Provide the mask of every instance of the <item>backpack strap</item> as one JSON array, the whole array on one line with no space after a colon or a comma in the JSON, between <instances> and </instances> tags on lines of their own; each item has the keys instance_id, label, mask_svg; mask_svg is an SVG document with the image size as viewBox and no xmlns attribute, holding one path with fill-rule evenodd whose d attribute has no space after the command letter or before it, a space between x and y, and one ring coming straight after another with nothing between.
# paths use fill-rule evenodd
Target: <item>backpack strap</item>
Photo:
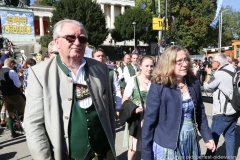
<instances>
[{"instance_id":1,"label":"backpack strap","mask_svg":"<svg viewBox=\"0 0 240 160\"><path fill-rule=\"evenodd\" d=\"M233 77L234 77L235 72L230 71L225 69L221 69L220 71L223 71L227 73Z\"/></svg>"},{"instance_id":2,"label":"backpack strap","mask_svg":"<svg viewBox=\"0 0 240 160\"><path fill-rule=\"evenodd\" d=\"M219 101L220 99L220 92L222 92L225 97L226 100L225 100L223 113L226 113L227 104L230 103L231 103L231 102L230 98L226 95L219 89L218 98ZM220 71L223 71L227 73L233 78L235 74L236 73L225 69L221 69Z\"/></svg>"}]
</instances>

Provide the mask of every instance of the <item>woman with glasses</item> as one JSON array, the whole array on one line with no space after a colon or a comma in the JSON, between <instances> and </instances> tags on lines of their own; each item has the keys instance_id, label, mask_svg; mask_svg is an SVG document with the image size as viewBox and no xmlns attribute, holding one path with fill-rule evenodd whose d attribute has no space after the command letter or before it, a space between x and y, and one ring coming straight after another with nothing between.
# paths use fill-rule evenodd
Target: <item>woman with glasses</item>
<instances>
[{"instance_id":1,"label":"woman with glasses","mask_svg":"<svg viewBox=\"0 0 240 160\"><path fill-rule=\"evenodd\" d=\"M207 148L213 151L215 150L215 145L209 128L202 98L199 81L195 77L192 70L192 65L190 61L190 57L188 52L186 49L179 46L172 46L163 53L153 74L152 83L147 96L146 105L146 110L144 116L144 122L142 132L142 158L149 160L159 160L166 159L170 160L181 159L201 159L200 155L200 150L198 142L197 127L207 147Z\"/></svg>"}]
</instances>

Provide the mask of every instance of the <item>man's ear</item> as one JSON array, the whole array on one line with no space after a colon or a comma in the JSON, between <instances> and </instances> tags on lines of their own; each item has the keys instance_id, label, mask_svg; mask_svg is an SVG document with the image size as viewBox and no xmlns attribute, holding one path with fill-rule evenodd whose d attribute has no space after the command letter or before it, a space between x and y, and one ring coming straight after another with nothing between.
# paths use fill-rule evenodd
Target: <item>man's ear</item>
<instances>
[{"instance_id":1,"label":"man's ear","mask_svg":"<svg viewBox=\"0 0 240 160\"><path fill-rule=\"evenodd\" d=\"M60 39L56 38L54 39L54 43L57 48L58 50L59 48L59 40Z\"/></svg>"}]
</instances>

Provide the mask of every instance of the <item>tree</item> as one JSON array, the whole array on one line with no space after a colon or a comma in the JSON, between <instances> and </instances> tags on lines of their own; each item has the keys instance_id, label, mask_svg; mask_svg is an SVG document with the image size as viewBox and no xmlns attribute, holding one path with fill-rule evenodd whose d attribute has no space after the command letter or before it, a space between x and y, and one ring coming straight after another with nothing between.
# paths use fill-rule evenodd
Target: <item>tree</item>
<instances>
[{"instance_id":1,"label":"tree","mask_svg":"<svg viewBox=\"0 0 240 160\"><path fill-rule=\"evenodd\" d=\"M222 15L223 24L222 22L222 46L226 45L224 46L232 45L232 44L231 40L236 39L240 39L240 12L238 12L232 9L232 7L228 6L227 7L222 9L226 11Z\"/></svg>"},{"instance_id":2,"label":"tree","mask_svg":"<svg viewBox=\"0 0 240 160\"><path fill-rule=\"evenodd\" d=\"M205 47L209 44L217 44L218 34L218 32L211 27L210 28L210 24L214 18L216 10L216 0L210 0L212 1L206 0L172 0L172 11L171 15L169 13L169 16L173 16L176 23L176 26L175 27L174 23L170 23L174 21L169 17L169 23L172 24L168 32L168 40L171 41L169 40L177 41L178 39L175 29L175 28L177 28L181 45L187 48L197 49L200 50ZM173 31L172 33L170 32Z\"/></svg>"},{"instance_id":3,"label":"tree","mask_svg":"<svg viewBox=\"0 0 240 160\"><path fill-rule=\"evenodd\" d=\"M126 9L124 13L116 17L114 25L115 25L115 29L112 30L111 33L112 38L117 41L130 40L132 40L134 37L134 27L132 23L132 22L136 22L135 31L135 39L136 41L139 40L146 42L149 40L150 41L156 41L158 40L154 37L157 35L157 32L152 30L152 13L148 11L140 9L141 8L136 7L134 8Z\"/></svg>"},{"instance_id":4,"label":"tree","mask_svg":"<svg viewBox=\"0 0 240 160\"><path fill-rule=\"evenodd\" d=\"M109 33L107 28L106 27L106 22L105 17L100 7L100 5L95 2L93 2L90 0L62 0L57 3L56 4L56 10L52 11L53 15L51 20L50 35L48 36L52 36L53 27L58 21L68 18L66 19L71 19L76 20L80 22L82 22L86 29L88 34L88 43L95 46L102 44L103 42L106 38L108 34Z\"/></svg>"}]
</instances>

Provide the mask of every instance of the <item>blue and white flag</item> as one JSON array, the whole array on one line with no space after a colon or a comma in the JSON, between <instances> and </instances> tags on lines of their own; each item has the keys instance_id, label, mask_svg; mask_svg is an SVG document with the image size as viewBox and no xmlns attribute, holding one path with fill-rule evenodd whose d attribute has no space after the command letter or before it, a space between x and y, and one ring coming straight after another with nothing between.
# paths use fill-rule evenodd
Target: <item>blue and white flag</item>
<instances>
[{"instance_id":1,"label":"blue and white flag","mask_svg":"<svg viewBox=\"0 0 240 160\"><path fill-rule=\"evenodd\" d=\"M218 0L217 3L217 7L216 14L214 19L211 23L210 26L214 28L215 30L216 26L216 25L219 19L219 15L220 16L223 3L223 0Z\"/></svg>"}]
</instances>

